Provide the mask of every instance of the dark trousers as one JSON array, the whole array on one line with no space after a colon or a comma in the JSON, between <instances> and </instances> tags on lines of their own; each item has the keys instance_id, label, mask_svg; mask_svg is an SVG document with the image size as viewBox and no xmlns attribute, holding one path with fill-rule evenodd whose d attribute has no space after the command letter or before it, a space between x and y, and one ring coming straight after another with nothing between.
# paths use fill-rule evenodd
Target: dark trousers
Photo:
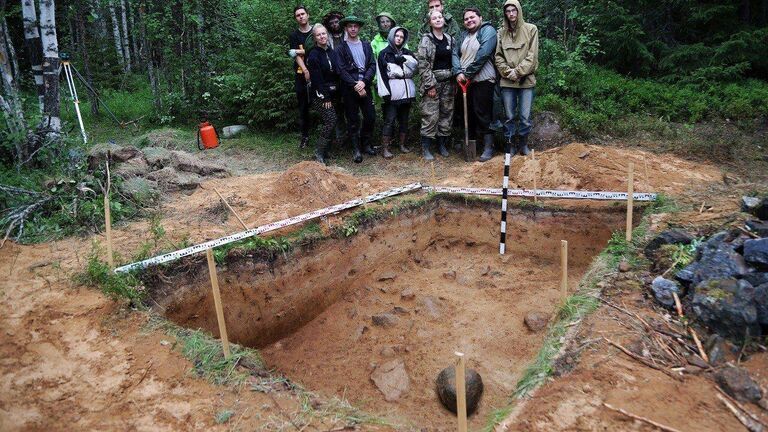
<instances>
[{"instance_id":1,"label":"dark trousers","mask_svg":"<svg viewBox=\"0 0 768 432\"><path fill-rule=\"evenodd\" d=\"M469 139L481 139L485 135L494 133L489 127L493 120L493 102L495 83L487 80L482 82L472 82L468 88L467 98L469 134ZM459 89L455 112L461 115L454 124L458 124L463 125L464 120L463 115L463 98Z\"/></svg>"},{"instance_id":2,"label":"dark trousers","mask_svg":"<svg viewBox=\"0 0 768 432\"><path fill-rule=\"evenodd\" d=\"M303 74L297 74L295 82L295 91L297 96L298 106L298 122L302 137L308 137L310 133L310 107L309 94L306 80Z\"/></svg>"},{"instance_id":3,"label":"dark trousers","mask_svg":"<svg viewBox=\"0 0 768 432\"><path fill-rule=\"evenodd\" d=\"M330 101L334 104L329 108L325 108L324 105L325 100L315 98L313 101L314 108L318 113L322 122L319 126L318 130L321 140L326 141L332 139L337 122L337 118L335 106L339 104L334 100Z\"/></svg>"},{"instance_id":4,"label":"dark trousers","mask_svg":"<svg viewBox=\"0 0 768 432\"><path fill-rule=\"evenodd\" d=\"M408 129L409 115L411 103L403 103L399 104L387 103L384 106L384 123L382 129L382 136L392 137L394 132L394 123L396 119L399 126L399 133L407 133Z\"/></svg>"},{"instance_id":5,"label":"dark trousers","mask_svg":"<svg viewBox=\"0 0 768 432\"><path fill-rule=\"evenodd\" d=\"M350 87L344 86L342 90L342 99L350 138L354 138L359 137L365 140L371 138L373 131L375 119L375 109L370 86L366 86L366 97L361 97ZM361 112L362 114L362 125L361 122Z\"/></svg>"}]
</instances>

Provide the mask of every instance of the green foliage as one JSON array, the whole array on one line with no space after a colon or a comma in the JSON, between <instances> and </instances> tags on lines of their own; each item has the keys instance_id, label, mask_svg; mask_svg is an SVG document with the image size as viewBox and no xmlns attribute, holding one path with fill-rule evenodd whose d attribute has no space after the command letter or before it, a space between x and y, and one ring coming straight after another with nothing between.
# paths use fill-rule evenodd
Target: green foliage
<instances>
[{"instance_id":1,"label":"green foliage","mask_svg":"<svg viewBox=\"0 0 768 432\"><path fill-rule=\"evenodd\" d=\"M234 414L234 411L229 409L225 409L216 413L215 418L216 425L217 424L223 424L227 422L231 419Z\"/></svg>"},{"instance_id":2,"label":"green foliage","mask_svg":"<svg viewBox=\"0 0 768 432\"><path fill-rule=\"evenodd\" d=\"M144 299L146 292L144 287L139 279L133 273L115 273L109 269L108 264L100 259L105 253L103 249L95 240L88 258L86 268L83 272L76 274L74 278L75 282L84 285L100 289L103 292L113 298L124 298L138 304Z\"/></svg>"}]
</instances>

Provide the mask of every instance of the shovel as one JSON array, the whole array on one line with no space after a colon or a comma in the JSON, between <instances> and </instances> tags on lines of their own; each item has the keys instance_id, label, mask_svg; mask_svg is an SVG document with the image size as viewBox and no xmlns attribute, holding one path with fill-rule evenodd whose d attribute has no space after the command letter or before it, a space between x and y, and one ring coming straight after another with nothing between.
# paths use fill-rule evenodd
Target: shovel
<instances>
[{"instance_id":1,"label":"shovel","mask_svg":"<svg viewBox=\"0 0 768 432\"><path fill-rule=\"evenodd\" d=\"M457 82L462 91L463 95L463 106L465 133L464 149L465 161L469 162L476 160L476 147L474 141L471 146L469 140L468 119L467 96L468 87L470 84L470 80L466 80L462 82Z\"/></svg>"}]
</instances>

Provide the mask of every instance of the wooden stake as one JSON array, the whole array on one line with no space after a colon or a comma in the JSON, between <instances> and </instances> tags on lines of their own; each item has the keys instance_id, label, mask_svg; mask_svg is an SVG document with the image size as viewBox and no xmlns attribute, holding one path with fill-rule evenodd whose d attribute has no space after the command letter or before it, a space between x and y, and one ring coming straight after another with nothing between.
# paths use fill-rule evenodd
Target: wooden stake
<instances>
[{"instance_id":1,"label":"wooden stake","mask_svg":"<svg viewBox=\"0 0 768 432\"><path fill-rule=\"evenodd\" d=\"M110 270L114 269L113 245L112 244L111 221L111 212L109 195L111 187L111 177L109 167L110 152L108 151L106 161L106 169L107 181L104 198L105 227L107 254L107 261Z\"/></svg>"},{"instance_id":2,"label":"wooden stake","mask_svg":"<svg viewBox=\"0 0 768 432\"><path fill-rule=\"evenodd\" d=\"M561 274L562 272L561 281L561 287L564 300L567 296L568 292L568 242L565 240L561 240Z\"/></svg>"},{"instance_id":3,"label":"wooden stake","mask_svg":"<svg viewBox=\"0 0 768 432\"><path fill-rule=\"evenodd\" d=\"M718 398L739 421L751 432L764 432L765 428L759 423L749 418L737 409L729 402L719 394L715 394Z\"/></svg>"},{"instance_id":4,"label":"wooden stake","mask_svg":"<svg viewBox=\"0 0 768 432\"><path fill-rule=\"evenodd\" d=\"M225 205L230 212L235 216L240 223L243 228L247 230L248 228L244 222L238 214L228 203L224 197L220 194L216 188L213 188L214 191Z\"/></svg>"},{"instance_id":5,"label":"wooden stake","mask_svg":"<svg viewBox=\"0 0 768 432\"><path fill-rule=\"evenodd\" d=\"M436 177L435 172L434 161L431 161L431 173L433 186L436 186Z\"/></svg>"},{"instance_id":6,"label":"wooden stake","mask_svg":"<svg viewBox=\"0 0 768 432\"><path fill-rule=\"evenodd\" d=\"M652 190L651 186L649 182L648 167L647 159L645 155L643 157L646 186L648 189L648 193Z\"/></svg>"},{"instance_id":7,"label":"wooden stake","mask_svg":"<svg viewBox=\"0 0 768 432\"><path fill-rule=\"evenodd\" d=\"M627 214L626 237L626 241L631 243L632 239L632 233L633 225L632 221L633 213L633 198L634 188L633 179L634 163L630 162L628 170L628 185L627 208Z\"/></svg>"},{"instance_id":8,"label":"wooden stake","mask_svg":"<svg viewBox=\"0 0 768 432\"><path fill-rule=\"evenodd\" d=\"M677 312L679 317L683 318L683 313L681 303L679 297L674 291L672 294L674 299Z\"/></svg>"},{"instance_id":9,"label":"wooden stake","mask_svg":"<svg viewBox=\"0 0 768 432\"><path fill-rule=\"evenodd\" d=\"M459 352L455 352L455 355L459 358L455 370L456 395L457 401L458 432L467 432L468 428L467 419L466 392L465 373L466 366L464 354Z\"/></svg>"},{"instance_id":10,"label":"wooden stake","mask_svg":"<svg viewBox=\"0 0 768 432\"><path fill-rule=\"evenodd\" d=\"M211 281L215 307L220 335L223 347L224 354L227 359L231 356L225 320L223 310L218 281L216 267L213 255L212 249L207 249L206 254Z\"/></svg>"},{"instance_id":11,"label":"wooden stake","mask_svg":"<svg viewBox=\"0 0 768 432\"><path fill-rule=\"evenodd\" d=\"M533 182L534 202L535 203L537 203L537 184L538 166L537 162L535 158L535 149L531 149L531 155L534 166Z\"/></svg>"},{"instance_id":12,"label":"wooden stake","mask_svg":"<svg viewBox=\"0 0 768 432\"><path fill-rule=\"evenodd\" d=\"M694 329L686 325L686 327L693 339L699 352L700 356L705 362L709 363L709 359L697 334ZM672 294L674 299L677 312L680 318L683 318L683 312L681 304L679 297L674 291Z\"/></svg>"}]
</instances>

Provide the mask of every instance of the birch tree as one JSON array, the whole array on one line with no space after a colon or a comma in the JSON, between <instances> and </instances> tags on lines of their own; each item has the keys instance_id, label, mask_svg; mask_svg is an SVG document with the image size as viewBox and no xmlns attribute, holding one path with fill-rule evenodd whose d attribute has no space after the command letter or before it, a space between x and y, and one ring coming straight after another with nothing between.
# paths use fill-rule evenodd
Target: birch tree
<instances>
[{"instance_id":1,"label":"birch tree","mask_svg":"<svg viewBox=\"0 0 768 432\"><path fill-rule=\"evenodd\" d=\"M44 109L40 127L47 130L50 137L52 135L59 136L61 129L59 95L59 70L60 62L58 50L58 42L56 30L55 15L55 4L54 0L40 0L40 19L41 41L43 49Z\"/></svg>"},{"instance_id":2,"label":"birch tree","mask_svg":"<svg viewBox=\"0 0 768 432\"><path fill-rule=\"evenodd\" d=\"M125 58L124 53L122 49L122 41L119 22L118 21L116 12L115 7L114 0L109 0L109 9L112 21L113 33L115 48L117 55L119 63L125 68Z\"/></svg>"},{"instance_id":3,"label":"birch tree","mask_svg":"<svg viewBox=\"0 0 768 432\"><path fill-rule=\"evenodd\" d=\"M25 50L29 59L34 77L37 91L39 108L40 112L43 112L44 104L44 89L42 63L42 47L40 33L38 27L38 19L34 0L22 0L22 9L25 43Z\"/></svg>"},{"instance_id":4,"label":"birch tree","mask_svg":"<svg viewBox=\"0 0 768 432\"><path fill-rule=\"evenodd\" d=\"M131 68L131 55L129 33L128 29L127 16L127 12L128 0L122 0L121 14L123 35L122 38L122 47L124 55L125 61L125 70L130 72Z\"/></svg>"}]
</instances>

